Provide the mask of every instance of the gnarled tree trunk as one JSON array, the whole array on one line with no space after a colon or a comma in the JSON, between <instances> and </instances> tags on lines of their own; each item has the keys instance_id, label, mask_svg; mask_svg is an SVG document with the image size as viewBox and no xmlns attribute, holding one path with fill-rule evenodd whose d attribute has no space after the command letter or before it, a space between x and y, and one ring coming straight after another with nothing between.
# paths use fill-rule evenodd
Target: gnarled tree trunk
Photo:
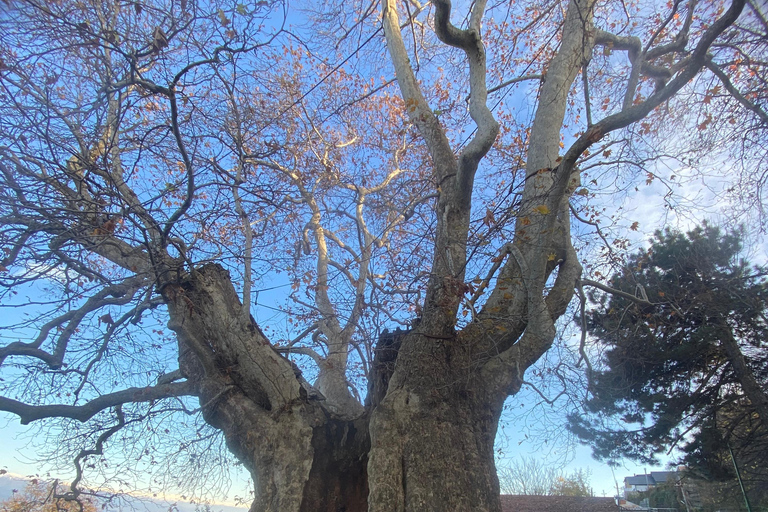
<instances>
[{"instance_id":1,"label":"gnarled tree trunk","mask_svg":"<svg viewBox=\"0 0 768 512\"><path fill-rule=\"evenodd\" d=\"M207 422L223 431L229 448L250 471L254 481L256 498L251 508L252 512L363 511L367 509L367 455L369 444L367 417L341 418L329 411L323 396L303 379L297 367L273 349L250 316L241 314L243 309L227 272L218 265L210 264L197 269L177 283L166 285L163 289L171 317L169 325L179 336L181 376L197 384L202 412Z\"/></svg>"},{"instance_id":2,"label":"gnarled tree trunk","mask_svg":"<svg viewBox=\"0 0 768 512\"><path fill-rule=\"evenodd\" d=\"M194 395L207 422L224 433L228 447L252 473L256 495L251 512L345 511L350 512L498 512L501 506L492 448L504 399L519 390L524 372L552 346L556 320L564 314L582 270L570 236L570 200L580 181L577 163L600 138L644 118L688 84L705 65L721 76L712 45L738 19L746 0L729 0L725 10L695 0L674 2L669 19L645 40L596 29L592 22L595 0L568 0L560 30L536 55L554 55L542 65L538 105L530 132L523 189L518 202L493 202L516 222L512 239L496 239L480 251L468 250L471 222L475 172L495 143L500 128L489 107L482 21L487 0L474 0L460 28L451 23L451 0L406 3L433 10L435 36L467 58L468 111L475 126L455 127L451 135L423 94L400 29L418 20L399 20L397 0L382 0L381 19L405 111L423 139L432 166L430 179L416 178L425 192L390 202L408 161L410 126L396 133L405 146L391 146L394 166L378 184L355 183L334 167L333 151L347 144L328 136L310 165L325 168L321 174L299 172L314 143L276 152L270 133L295 133L287 139L305 139L305 132L286 127L256 129L272 103L244 108L284 76L282 70L250 93L233 85L240 75L224 65L262 46L238 30L270 23L237 21L220 44L222 26L230 22L226 15L262 16L260 7L204 13L210 5L153 7L121 37L111 24L69 21L70 2L26 2L21 10L36 13L25 22L34 30L46 16L55 47L73 48L71 64L45 69L57 53L44 45L44 32L34 32L23 55L0 63L3 109L34 128L3 137L0 152L0 205L3 217L1 274L23 290L30 284L27 272L46 282L64 277L66 303L74 308L48 321L45 315L12 327L24 333L38 323L39 337L0 346L0 364L8 357L31 358L55 371L62 370L69 340L78 331L108 324L103 348L82 347L94 354L84 371L68 368L61 376L82 372L82 383L68 404L32 405L0 395L0 410L18 415L24 423L47 417L64 417L84 422L111 408L119 422L76 460L80 478L82 460L124 425L123 404ZM290 350L313 360L319 372L314 386L266 337L250 315L254 235L249 209L262 220L268 234L287 207L302 203L311 217L285 216L287 224L304 224L296 253L309 253L313 238L318 260L306 283L315 304L302 304L314 323L290 343ZM434 214L412 226L428 230L433 253L421 316L411 332L383 336L368 376L370 385L365 407L349 390L348 373L372 290L421 298L421 290L401 290L401 277L378 273L375 250L387 248L396 227L436 197ZM170 327L178 336L179 368L159 378L156 385L80 396L116 327L139 319L142 311L167 303ZM239 238L228 234L206 241L208 222L189 222L224 193L231 194L246 247L233 255L243 263L242 303L227 271L218 264L193 265L204 260ZM604 118L592 122L587 69L595 45L627 53L629 68L622 107L605 105ZM583 70L586 124L566 150L562 130L573 83ZM723 340L744 388L762 416L768 416L768 400L743 361L733 338ZM228 114L200 122L214 131L197 133L199 108L188 100L211 90L211 108ZM88 75L102 76L94 88L72 103L63 91L59 107L50 91L77 90ZM328 291L336 277L347 280L353 295L340 307ZM329 197L354 197L354 215L313 192L329 186ZM247 189L270 183L254 177L262 168L278 173L269 195ZM465 270L476 263L489 271L475 293ZM198 88L196 73L222 78L229 97L218 95L214 81ZM768 117L749 97L737 93L727 77L723 84L746 108ZM387 211L366 227L365 198ZM126 307L141 301L117 323L106 308ZM164 182L166 166L173 182L156 191L140 181ZM357 237L357 249L345 243L330 227ZM290 86L289 106L307 110ZM119 20L117 3L106 1L110 19ZM183 31L208 27L209 32L196 39ZM298 342L310 334L322 353ZM490 246L498 249L496 256L477 262ZM156 99L167 103L168 111L145 115L158 108ZM472 320L459 328L462 305ZM363 149L348 160L355 165L369 150ZM371 166L390 158L374 152ZM234 171L221 168L226 161L237 162ZM214 46L189 50L208 39ZM687 22L676 14L686 4ZM377 143L389 156L390 142ZM81 62L89 72L73 74ZM311 131L324 138L308 116ZM213 219L230 218L217 209ZM711 20L692 15L702 5L703 15ZM69 134L54 145L57 132ZM178 163L184 177L173 177ZM160 61L184 68L173 71Z\"/></svg>"},{"instance_id":3,"label":"gnarled tree trunk","mask_svg":"<svg viewBox=\"0 0 768 512\"><path fill-rule=\"evenodd\" d=\"M320 383L328 398L304 381L289 361L274 351L240 303L223 269L209 265L193 273L180 285L168 285L164 291L181 347L181 368L187 378L199 383L202 408L207 419L224 431L231 448L253 472L258 496L252 511L335 510L385 512L460 511L499 512L499 487L494 465L493 444L504 399L519 390L524 372L552 346L556 320L565 313L582 269L571 243L569 201L579 183L578 157L605 134L640 119L686 84L705 63L706 47L737 18L744 1L735 0L730 9L707 30L692 57L673 80L637 106L627 100L622 111L594 124L560 157L560 135L571 85L590 57L594 44L632 47L635 41L596 31L591 23L594 0L572 0L567 7L559 49L549 64L531 134L527 158L526 179L513 240L503 246L484 285L496 281L482 308L468 325L456 330L458 308L465 299L467 249L474 177L480 163L494 143L499 127L487 106L485 51L481 40L484 0L473 2L467 29L452 26L450 1L434 0L436 35L444 43L464 51L469 65L470 114L478 129L457 155L421 91L404 47L395 0L384 1L382 15L388 47L411 121L417 126L428 147L438 188L434 256L420 321L410 333L386 341L373 366L367 408L351 407L344 373L331 374L345 364L351 327L342 328L324 293L328 266L319 265L318 297L326 336L340 338L332 355L341 361L321 369ZM627 97L633 97L636 84L629 80ZM320 229L317 244L324 244Z\"/></svg>"}]
</instances>

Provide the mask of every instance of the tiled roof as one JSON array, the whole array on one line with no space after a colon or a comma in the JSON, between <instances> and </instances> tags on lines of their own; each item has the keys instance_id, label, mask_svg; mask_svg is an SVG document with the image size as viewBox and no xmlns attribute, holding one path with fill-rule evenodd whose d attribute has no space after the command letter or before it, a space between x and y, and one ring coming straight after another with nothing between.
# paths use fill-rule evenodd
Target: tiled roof
<instances>
[{"instance_id":1,"label":"tiled roof","mask_svg":"<svg viewBox=\"0 0 768 512\"><path fill-rule=\"evenodd\" d=\"M501 504L502 512L617 512L618 508L613 498L599 497L544 496L522 495L501 495Z\"/></svg>"}]
</instances>

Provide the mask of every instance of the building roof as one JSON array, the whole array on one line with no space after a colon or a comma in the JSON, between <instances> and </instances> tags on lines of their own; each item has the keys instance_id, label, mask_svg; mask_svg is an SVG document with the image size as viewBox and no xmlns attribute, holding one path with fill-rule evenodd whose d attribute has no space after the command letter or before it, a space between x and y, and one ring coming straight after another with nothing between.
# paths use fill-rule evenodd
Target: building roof
<instances>
[{"instance_id":1,"label":"building roof","mask_svg":"<svg viewBox=\"0 0 768 512\"><path fill-rule=\"evenodd\" d=\"M676 471L652 471L650 474L653 478L657 484L666 482L668 481L673 482L678 480L678 475Z\"/></svg>"},{"instance_id":2,"label":"building roof","mask_svg":"<svg viewBox=\"0 0 768 512\"><path fill-rule=\"evenodd\" d=\"M588 497L554 496L512 495L501 495L501 506L502 512L615 512L619 509L612 497Z\"/></svg>"},{"instance_id":3,"label":"building roof","mask_svg":"<svg viewBox=\"0 0 768 512\"><path fill-rule=\"evenodd\" d=\"M626 485L655 485L655 481L652 475L635 475L630 477L625 477L624 481Z\"/></svg>"},{"instance_id":4,"label":"building roof","mask_svg":"<svg viewBox=\"0 0 768 512\"><path fill-rule=\"evenodd\" d=\"M624 478L625 485L655 485L667 482L668 481L673 482L678 480L677 472L673 471L653 471L648 474L630 476Z\"/></svg>"}]
</instances>

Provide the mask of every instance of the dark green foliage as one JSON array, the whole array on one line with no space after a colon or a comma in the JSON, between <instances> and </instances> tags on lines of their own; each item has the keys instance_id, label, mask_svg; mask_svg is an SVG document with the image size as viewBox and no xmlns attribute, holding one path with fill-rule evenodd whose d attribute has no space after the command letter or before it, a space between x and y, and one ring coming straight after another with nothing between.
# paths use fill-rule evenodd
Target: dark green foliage
<instances>
[{"instance_id":1,"label":"dark green foliage","mask_svg":"<svg viewBox=\"0 0 768 512\"><path fill-rule=\"evenodd\" d=\"M728 446L733 448L746 476L755 480L753 488L768 482L764 467L768 456L768 430L744 392L739 377L722 343L726 338L735 340L749 370L765 394L768 377L768 328L766 317L768 294L764 268L753 267L741 258L741 232L724 233L707 224L686 234L670 231L656 233L650 249L632 256L624 269L611 278L610 287L648 300L636 301L618 295L594 293L589 297L596 305L586 316L588 333L606 347L602 369L592 375L592 397L586 405L586 413L569 417L570 429L593 447L596 457L609 461L629 457L649 463L672 447L683 449L683 462L704 478L718 480L734 478Z\"/></svg>"},{"instance_id":2,"label":"dark green foliage","mask_svg":"<svg viewBox=\"0 0 768 512\"><path fill-rule=\"evenodd\" d=\"M680 497L680 490L673 484L663 484L651 488L646 491L633 492L627 496L628 500L636 504L642 504L647 499L647 505L652 508L658 508L683 509Z\"/></svg>"}]
</instances>

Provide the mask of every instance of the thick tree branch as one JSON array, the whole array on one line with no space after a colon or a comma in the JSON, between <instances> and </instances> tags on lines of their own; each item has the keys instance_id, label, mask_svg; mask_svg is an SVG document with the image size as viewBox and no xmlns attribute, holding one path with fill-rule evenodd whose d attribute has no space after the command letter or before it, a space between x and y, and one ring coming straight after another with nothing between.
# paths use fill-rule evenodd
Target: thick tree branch
<instances>
[{"instance_id":1,"label":"thick tree branch","mask_svg":"<svg viewBox=\"0 0 768 512\"><path fill-rule=\"evenodd\" d=\"M457 162L449 142L438 120L427 103L423 95L413 72L403 40L397 11L396 0L383 0L382 5L382 21L387 42L387 47L395 69L397 79L409 118L418 128L426 143L435 164L435 171L438 182L442 183L443 180L457 172Z\"/></svg>"},{"instance_id":2,"label":"thick tree branch","mask_svg":"<svg viewBox=\"0 0 768 512\"><path fill-rule=\"evenodd\" d=\"M643 118L658 106L669 99L681 89L707 64L707 52L716 38L731 26L739 16L745 6L745 0L733 0L728 8L721 17L714 21L704 33L682 68L672 80L653 94L643 102L604 118L583 134L569 147L560 164L560 169L572 169L579 157L588 148L607 133L627 126Z\"/></svg>"},{"instance_id":3,"label":"thick tree branch","mask_svg":"<svg viewBox=\"0 0 768 512\"><path fill-rule=\"evenodd\" d=\"M196 395L196 385L189 381L139 388L130 388L116 392L102 395L82 405L31 405L5 397L0 397L0 410L17 415L20 419L21 423L25 425L40 419L58 417L74 419L84 423L100 412L106 409L128 403L141 402L149 402L173 397L192 396Z\"/></svg>"},{"instance_id":4,"label":"thick tree branch","mask_svg":"<svg viewBox=\"0 0 768 512\"><path fill-rule=\"evenodd\" d=\"M459 201L462 206L470 204L474 180L474 176L480 161L490 149L498 134L499 126L487 106L486 65L485 49L481 37L481 21L485 10L486 0L479 0L473 3L470 18L469 28L461 31L450 23L451 5L450 0L435 0L435 28L437 36L446 44L460 48L465 52L469 64L470 102L470 115L477 126L476 132L459 156L459 166L456 184Z\"/></svg>"}]
</instances>

